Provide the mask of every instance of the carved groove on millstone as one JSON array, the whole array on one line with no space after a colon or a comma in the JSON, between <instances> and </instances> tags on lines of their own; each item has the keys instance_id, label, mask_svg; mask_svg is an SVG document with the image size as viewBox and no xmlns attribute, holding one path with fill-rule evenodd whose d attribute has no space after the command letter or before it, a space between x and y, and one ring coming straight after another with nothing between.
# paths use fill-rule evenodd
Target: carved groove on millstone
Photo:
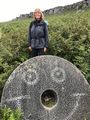
<instances>
[{"instance_id":1,"label":"carved groove on millstone","mask_svg":"<svg viewBox=\"0 0 90 120\"><path fill-rule=\"evenodd\" d=\"M30 85L34 85L38 83L39 79L39 75L36 70L32 69L28 69L30 70L26 71L26 73L24 73L24 77L23 81L27 84Z\"/></svg>"},{"instance_id":2,"label":"carved groove on millstone","mask_svg":"<svg viewBox=\"0 0 90 120\"><path fill-rule=\"evenodd\" d=\"M75 102L74 106L72 110L66 118L62 120L69 120L75 112L77 109L79 105L79 100L80 102L81 97L85 95L84 93L75 93L77 94L73 94L72 97L76 97L76 104Z\"/></svg>"},{"instance_id":3,"label":"carved groove on millstone","mask_svg":"<svg viewBox=\"0 0 90 120\"><path fill-rule=\"evenodd\" d=\"M13 98L7 99L6 98L6 102L17 101L17 100L26 99L30 99L30 95L24 95L26 96L21 96Z\"/></svg>"},{"instance_id":4,"label":"carved groove on millstone","mask_svg":"<svg viewBox=\"0 0 90 120\"><path fill-rule=\"evenodd\" d=\"M61 83L65 81L65 71L61 68L56 67L56 69L55 67L52 71L51 69L51 74L52 80L58 83Z\"/></svg>"}]
</instances>

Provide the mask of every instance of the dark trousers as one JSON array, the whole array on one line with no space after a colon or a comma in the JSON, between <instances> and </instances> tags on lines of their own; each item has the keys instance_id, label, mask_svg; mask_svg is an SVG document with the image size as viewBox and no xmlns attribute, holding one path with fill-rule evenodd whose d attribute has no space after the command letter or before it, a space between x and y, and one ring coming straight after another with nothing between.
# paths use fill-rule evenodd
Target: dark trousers
<instances>
[{"instance_id":1,"label":"dark trousers","mask_svg":"<svg viewBox=\"0 0 90 120\"><path fill-rule=\"evenodd\" d=\"M44 48L36 49L33 48L31 53L31 57L40 56L40 55L44 55Z\"/></svg>"}]
</instances>

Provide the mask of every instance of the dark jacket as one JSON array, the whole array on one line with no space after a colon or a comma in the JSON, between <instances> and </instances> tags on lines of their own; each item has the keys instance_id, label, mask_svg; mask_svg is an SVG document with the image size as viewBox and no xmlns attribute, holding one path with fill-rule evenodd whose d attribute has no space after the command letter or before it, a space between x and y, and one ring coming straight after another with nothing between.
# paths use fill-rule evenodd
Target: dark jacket
<instances>
[{"instance_id":1,"label":"dark jacket","mask_svg":"<svg viewBox=\"0 0 90 120\"><path fill-rule=\"evenodd\" d=\"M47 25L43 20L39 21L35 20L31 22L29 28L29 33L28 37L29 45L30 46L33 48L37 48L35 49L39 48L43 48L46 47L47 49L48 45L48 30Z\"/></svg>"}]
</instances>

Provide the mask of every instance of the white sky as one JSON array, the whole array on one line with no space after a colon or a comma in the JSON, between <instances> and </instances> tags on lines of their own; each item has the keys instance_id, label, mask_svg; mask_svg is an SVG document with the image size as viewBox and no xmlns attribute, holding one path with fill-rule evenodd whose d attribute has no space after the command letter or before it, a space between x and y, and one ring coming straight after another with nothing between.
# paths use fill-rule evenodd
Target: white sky
<instances>
[{"instance_id":1,"label":"white sky","mask_svg":"<svg viewBox=\"0 0 90 120\"><path fill-rule=\"evenodd\" d=\"M8 21L13 19L17 17L21 14L26 14L27 12L27 14L33 11L34 11L35 8L41 8L39 9L43 10L51 8L58 6L62 6L74 3L82 0L0 0L0 22Z\"/></svg>"}]
</instances>

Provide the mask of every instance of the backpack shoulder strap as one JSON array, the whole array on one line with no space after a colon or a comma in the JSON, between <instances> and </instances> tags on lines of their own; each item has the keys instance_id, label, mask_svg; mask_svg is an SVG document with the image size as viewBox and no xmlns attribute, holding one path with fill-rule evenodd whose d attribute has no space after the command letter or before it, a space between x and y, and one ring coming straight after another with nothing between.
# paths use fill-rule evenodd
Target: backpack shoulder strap
<instances>
[{"instance_id":1,"label":"backpack shoulder strap","mask_svg":"<svg viewBox=\"0 0 90 120\"><path fill-rule=\"evenodd\" d=\"M30 25L30 29L31 28L35 21L31 21Z\"/></svg>"}]
</instances>

